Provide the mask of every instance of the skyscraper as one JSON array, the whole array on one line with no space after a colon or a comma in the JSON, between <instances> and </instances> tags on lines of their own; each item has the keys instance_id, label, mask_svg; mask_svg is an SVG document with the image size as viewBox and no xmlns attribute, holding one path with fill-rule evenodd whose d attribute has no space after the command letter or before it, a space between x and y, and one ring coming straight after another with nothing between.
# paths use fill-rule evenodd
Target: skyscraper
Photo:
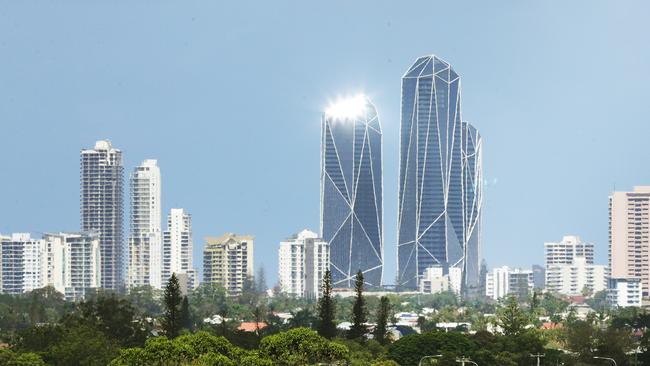
<instances>
[{"instance_id":1,"label":"skyscraper","mask_svg":"<svg viewBox=\"0 0 650 366\"><path fill-rule=\"evenodd\" d=\"M383 199L382 176L382 134L378 116L375 108L367 97L361 95L340 101L327 109L322 118L321 164L321 237L330 244L330 267L332 274L333 285L337 287L353 287L355 274L360 270L364 273L364 281L371 286L381 286L383 271L383 214L382 203Z\"/></svg>"},{"instance_id":2,"label":"skyscraper","mask_svg":"<svg viewBox=\"0 0 650 366\"><path fill-rule=\"evenodd\" d=\"M83 232L98 231L100 236L101 266L101 287L108 289L119 289L123 284L123 173L122 152L112 147L110 141L97 141L93 149L85 149L81 151L81 187L80 198L81 228Z\"/></svg>"},{"instance_id":3,"label":"skyscraper","mask_svg":"<svg viewBox=\"0 0 650 366\"><path fill-rule=\"evenodd\" d=\"M168 216L167 223L167 227L163 235L162 284L165 285L173 273L180 275L186 275L188 281L187 287L191 289L196 287L198 282L194 268L192 255L193 251L193 245L191 215L181 208L172 208Z\"/></svg>"},{"instance_id":4,"label":"skyscraper","mask_svg":"<svg viewBox=\"0 0 650 366\"><path fill-rule=\"evenodd\" d=\"M398 285L405 288L415 289L425 270L436 265L442 266L445 274L453 267L461 267L463 292L467 294L478 290L479 284L480 228L482 200L482 139L478 132L471 124L462 121L460 78L448 63L435 56L425 56L417 59L402 78L402 102L400 148L400 170L398 200Z\"/></svg>"},{"instance_id":5,"label":"skyscraper","mask_svg":"<svg viewBox=\"0 0 650 366\"><path fill-rule=\"evenodd\" d=\"M316 233L306 229L285 240L280 243L279 254L279 279L281 291L286 294L298 297L303 297L317 299L322 285L322 280L326 270L329 268L329 244L318 237Z\"/></svg>"},{"instance_id":6,"label":"skyscraper","mask_svg":"<svg viewBox=\"0 0 650 366\"><path fill-rule=\"evenodd\" d=\"M136 167L130 177L130 194L131 204L129 250L128 285L131 287L148 285L160 289L162 285L162 246L161 223L161 180L160 171L156 160L144 160L141 165Z\"/></svg>"},{"instance_id":7,"label":"skyscraper","mask_svg":"<svg viewBox=\"0 0 650 366\"><path fill-rule=\"evenodd\" d=\"M609 262L611 274L610 278L621 279L640 279L642 297L646 298L650 297L650 269L649 265L650 243L648 232L650 225L650 186L636 186L632 192L613 192L609 198Z\"/></svg>"}]
</instances>

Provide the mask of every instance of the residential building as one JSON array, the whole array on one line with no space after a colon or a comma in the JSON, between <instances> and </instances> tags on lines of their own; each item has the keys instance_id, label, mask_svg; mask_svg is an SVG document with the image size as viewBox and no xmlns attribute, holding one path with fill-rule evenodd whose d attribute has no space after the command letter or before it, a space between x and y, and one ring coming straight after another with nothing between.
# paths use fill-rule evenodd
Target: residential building
<instances>
[{"instance_id":1,"label":"residential building","mask_svg":"<svg viewBox=\"0 0 650 366\"><path fill-rule=\"evenodd\" d=\"M583 241L577 236L564 236L560 242L550 242L544 243L545 253L545 265L548 269L551 265L572 264L575 258L584 258L586 264L594 264L594 245Z\"/></svg>"},{"instance_id":2,"label":"residential building","mask_svg":"<svg viewBox=\"0 0 650 366\"><path fill-rule=\"evenodd\" d=\"M130 287L145 286L150 286L158 289L162 289L162 244L161 221L161 180L160 171L156 160L148 159L134 169L130 179L130 194L131 204L129 250L129 262L127 283Z\"/></svg>"},{"instance_id":3,"label":"residential building","mask_svg":"<svg viewBox=\"0 0 650 366\"><path fill-rule=\"evenodd\" d=\"M538 265L533 265L532 268L533 272L533 276L534 288L536 289L543 290L545 287L546 270L545 267Z\"/></svg>"},{"instance_id":4,"label":"residential building","mask_svg":"<svg viewBox=\"0 0 650 366\"><path fill-rule=\"evenodd\" d=\"M101 286L101 265L99 237L99 233L95 232L87 233L65 233L47 233L42 237L45 244L44 262L45 266L44 275L44 285L51 286L64 295L67 301L80 301L90 292L94 291Z\"/></svg>"},{"instance_id":5,"label":"residential building","mask_svg":"<svg viewBox=\"0 0 650 366\"><path fill-rule=\"evenodd\" d=\"M280 243L279 254L279 279L280 287L282 292L291 296L302 297L317 299L319 295L323 277L329 266L329 244L323 240L315 233L306 229Z\"/></svg>"},{"instance_id":6,"label":"residential building","mask_svg":"<svg viewBox=\"0 0 650 366\"><path fill-rule=\"evenodd\" d=\"M461 268L455 267L450 268L448 273L444 274L443 268L440 266L433 266L435 267L430 267L425 270L424 274L420 280L419 291L423 293L427 293L432 294L449 291L453 292L458 295L460 295L461 288L462 274Z\"/></svg>"},{"instance_id":7,"label":"residential building","mask_svg":"<svg viewBox=\"0 0 650 366\"><path fill-rule=\"evenodd\" d=\"M181 208L172 208L168 216L167 223L167 227L163 234L162 278L163 287L174 272L178 276L186 274L182 277L187 279L186 288L193 289L198 286L198 277L193 264L193 247L192 224L191 215Z\"/></svg>"},{"instance_id":8,"label":"residential building","mask_svg":"<svg viewBox=\"0 0 650 366\"><path fill-rule=\"evenodd\" d=\"M15 233L7 237L0 237L0 277L1 293L10 294L19 294L43 287L43 277L45 265L43 260L45 248L44 241L39 239L34 239L27 233Z\"/></svg>"},{"instance_id":9,"label":"residential building","mask_svg":"<svg viewBox=\"0 0 650 366\"><path fill-rule=\"evenodd\" d=\"M124 283L123 268L124 263L123 252L123 171L122 152L114 148L108 140L97 141L93 149L85 149L81 151L80 166L80 176L81 182L80 199L81 228L82 232L98 231L100 236L101 266L101 284L103 288L116 290L122 287Z\"/></svg>"},{"instance_id":10,"label":"residential building","mask_svg":"<svg viewBox=\"0 0 650 366\"><path fill-rule=\"evenodd\" d=\"M643 298L648 298L650 293L650 269L649 265L650 247L650 186L636 186L632 192L614 191L609 198L609 266L611 278L626 279L639 278L641 285L641 294Z\"/></svg>"},{"instance_id":11,"label":"residential building","mask_svg":"<svg viewBox=\"0 0 650 366\"><path fill-rule=\"evenodd\" d=\"M460 77L447 62L433 55L418 58L402 78L402 93L399 190L398 198L398 286L415 290L426 269L435 266L441 266L445 275L453 268L461 268L463 294L470 296L479 291L480 231L482 199L482 139L477 130L470 124L461 119L461 105Z\"/></svg>"},{"instance_id":12,"label":"residential building","mask_svg":"<svg viewBox=\"0 0 650 366\"><path fill-rule=\"evenodd\" d=\"M586 289L593 293L607 289L607 282L606 277L608 268L604 265L587 264L587 257L576 257L571 264L555 264L548 267L546 274L546 290L553 292L572 296L581 295Z\"/></svg>"},{"instance_id":13,"label":"residential building","mask_svg":"<svg viewBox=\"0 0 650 366\"><path fill-rule=\"evenodd\" d=\"M504 267L495 268L488 272L486 276L486 297L497 300L508 295L513 295L522 298L527 296L534 290L533 271L531 270L525 270L517 268L510 268L507 266L502 266Z\"/></svg>"},{"instance_id":14,"label":"residential building","mask_svg":"<svg viewBox=\"0 0 650 366\"><path fill-rule=\"evenodd\" d=\"M357 271L363 271L365 284L377 287L381 285L383 272L383 212L382 163L382 133L378 115L374 106L367 97L362 95L340 101L326 110L322 119L321 164L321 237L330 244L330 267L332 274L332 282L335 287L353 287Z\"/></svg>"},{"instance_id":15,"label":"residential building","mask_svg":"<svg viewBox=\"0 0 650 366\"><path fill-rule=\"evenodd\" d=\"M229 296L235 296L242 293L246 279L251 277L253 273L254 236L242 236L231 233L227 233L222 236L217 238L207 237L203 255L203 275L205 283L223 285Z\"/></svg>"},{"instance_id":16,"label":"residential building","mask_svg":"<svg viewBox=\"0 0 650 366\"><path fill-rule=\"evenodd\" d=\"M637 278L610 278L608 284L608 296L607 298L610 305L618 307L639 307L642 305L641 284L641 279Z\"/></svg>"}]
</instances>

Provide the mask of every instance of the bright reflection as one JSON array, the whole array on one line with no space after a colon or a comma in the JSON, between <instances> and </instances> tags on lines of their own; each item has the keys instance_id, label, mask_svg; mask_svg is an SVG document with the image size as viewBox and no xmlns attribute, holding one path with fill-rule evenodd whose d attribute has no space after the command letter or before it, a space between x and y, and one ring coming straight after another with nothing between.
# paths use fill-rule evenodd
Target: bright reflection
<instances>
[{"instance_id":1,"label":"bright reflection","mask_svg":"<svg viewBox=\"0 0 650 366\"><path fill-rule=\"evenodd\" d=\"M367 99L364 94L359 94L359 95L349 98L339 100L335 103L329 106L325 111L326 115L339 119L353 118L362 115L365 111L367 107Z\"/></svg>"}]
</instances>

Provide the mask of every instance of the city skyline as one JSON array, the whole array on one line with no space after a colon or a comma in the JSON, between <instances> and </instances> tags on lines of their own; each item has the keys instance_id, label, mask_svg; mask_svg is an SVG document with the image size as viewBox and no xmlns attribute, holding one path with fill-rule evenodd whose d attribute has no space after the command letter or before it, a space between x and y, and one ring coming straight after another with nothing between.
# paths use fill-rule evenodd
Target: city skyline
<instances>
[{"instance_id":1,"label":"city skyline","mask_svg":"<svg viewBox=\"0 0 650 366\"><path fill-rule=\"evenodd\" d=\"M164 172L163 211L182 206L194 215L195 261L199 264L204 236L227 231L255 234L259 257L256 266L264 262L270 282L275 280L276 242L303 227L318 228L318 148L320 111L339 96L362 92L370 96L381 115L384 133L385 282L392 283L395 271L395 238L400 75L417 56L437 53L461 71L464 79L463 112L468 121L476 121L485 140L485 191L483 254L491 268L502 264L526 266L542 260L543 243L571 233L596 244L596 263L605 263L607 250L607 196L616 189L628 190L650 182L650 174L643 169L649 153L639 149L650 128L645 124L648 51L639 46L646 29L640 11L607 7L595 1L585 15L585 3L569 4L558 14L557 4L499 7L499 25L484 14L495 14L485 3L471 9L450 5L424 5L422 13L444 10L449 16L434 22L397 5L350 4L343 20L335 7L320 7L288 21L286 26L261 34L283 14L306 10L283 2L272 8L265 4L251 13L239 7L213 5L199 11L192 7L165 14L168 21L141 19L145 9L137 8L126 14L99 4L112 23L98 22L94 15L64 24L34 13L28 4L10 4L20 22L0 22L3 71L0 104L0 121L4 137L0 150L0 164L7 179L0 181L0 233L78 231L78 152L97 140L108 139L123 151L127 172L145 158L157 158ZM254 77L230 70L254 69L262 64L272 65L274 72ZM369 18L344 37L337 28L349 30L349 18L365 14ZM322 33L312 12L337 19ZM452 36L438 37L462 22L463 28ZM75 13L79 10L64 4L53 12ZM151 41L147 28L161 32L161 41ZM339 52L350 56L334 60L324 56ZM227 213L216 212L215 207L230 207ZM603 88L622 91L603 94ZM257 103L254 116L249 102ZM613 121L624 128L612 128Z\"/></svg>"}]
</instances>

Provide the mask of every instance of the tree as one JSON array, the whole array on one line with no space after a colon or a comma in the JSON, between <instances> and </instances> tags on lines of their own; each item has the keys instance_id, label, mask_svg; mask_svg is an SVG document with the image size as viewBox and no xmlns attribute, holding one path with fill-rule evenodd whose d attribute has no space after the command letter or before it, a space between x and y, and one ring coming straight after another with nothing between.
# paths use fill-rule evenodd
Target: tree
<instances>
[{"instance_id":1,"label":"tree","mask_svg":"<svg viewBox=\"0 0 650 366\"><path fill-rule=\"evenodd\" d=\"M356 276L355 283L355 298L352 313L352 324L348 333L348 339L361 339L367 334L367 311L365 301L363 294L364 280L363 273L359 270Z\"/></svg>"},{"instance_id":2,"label":"tree","mask_svg":"<svg viewBox=\"0 0 650 366\"><path fill-rule=\"evenodd\" d=\"M329 341L315 332L305 328L296 328L283 333L280 333L263 338L260 344L259 351L259 355L272 361L274 365L287 366L312 365L322 363L330 364L342 361L347 359L349 352L346 346Z\"/></svg>"},{"instance_id":3,"label":"tree","mask_svg":"<svg viewBox=\"0 0 650 366\"><path fill-rule=\"evenodd\" d=\"M318 334L328 339L331 339L335 337L337 332L336 326L334 322L335 314L335 306L334 301L332 298L332 293L331 274L330 270L326 270L323 280L322 291L322 295L319 300L318 305Z\"/></svg>"},{"instance_id":4,"label":"tree","mask_svg":"<svg viewBox=\"0 0 650 366\"><path fill-rule=\"evenodd\" d=\"M180 319L182 328L190 330L193 328L192 323L190 312L188 297L184 295L180 309Z\"/></svg>"},{"instance_id":5,"label":"tree","mask_svg":"<svg viewBox=\"0 0 650 366\"><path fill-rule=\"evenodd\" d=\"M382 296L380 300L380 305L377 316L377 324L374 331L374 339L378 341L382 345L386 344L389 340L388 333L388 322L390 314L390 302L387 296Z\"/></svg>"},{"instance_id":6,"label":"tree","mask_svg":"<svg viewBox=\"0 0 650 366\"><path fill-rule=\"evenodd\" d=\"M265 270L263 266L261 266L258 270L256 282L256 291L261 294L265 294L268 287L266 281Z\"/></svg>"},{"instance_id":7,"label":"tree","mask_svg":"<svg viewBox=\"0 0 650 366\"><path fill-rule=\"evenodd\" d=\"M179 283L175 274L172 274L165 289L164 296L164 301L165 311L162 323L163 329L166 335L170 338L174 338L178 336L182 327L181 320L181 311L180 306L182 301Z\"/></svg>"},{"instance_id":8,"label":"tree","mask_svg":"<svg viewBox=\"0 0 650 366\"><path fill-rule=\"evenodd\" d=\"M525 312L520 307L517 301L517 298L513 296L509 296L506 300L504 306L497 310L498 322L503 330L505 335L516 335L521 333L529 323L529 318Z\"/></svg>"}]
</instances>

